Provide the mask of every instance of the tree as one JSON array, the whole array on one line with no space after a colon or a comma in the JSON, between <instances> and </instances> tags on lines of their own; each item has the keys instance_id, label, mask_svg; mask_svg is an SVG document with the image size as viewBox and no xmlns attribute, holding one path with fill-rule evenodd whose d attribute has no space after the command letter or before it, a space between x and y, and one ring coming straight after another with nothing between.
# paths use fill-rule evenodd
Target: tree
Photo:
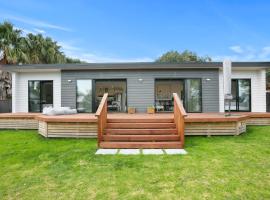
<instances>
[{"instance_id":1,"label":"tree","mask_svg":"<svg viewBox=\"0 0 270 200\"><path fill-rule=\"evenodd\" d=\"M74 59L66 57L62 51L61 53L61 46L59 45L49 37L45 37L41 34L36 35L31 33L23 37L21 30L15 28L10 22L4 22L0 24L0 64L16 64L20 63L25 64L43 64L66 63L81 63L80 59ZM9 72L0 72L0 100L11 98L11 76Z\"/></svg>"},{"instance_id":2,"label":"tree","mask_svg":"<svg viewBox=\"0 0 270 200\"><path fill-rule=\"evenodd\" d=\"M22 48L24 52L27 52L28 57L28 61L27 63L35 64L44 63L48 64L59 63L67 63L65 55L61 51L61 46L58 45L57 42L53 41L52 39L48 37L44 38L41 34L33 35L35 34L30 33L23 39ZM76 61L80 63L79 59Z\"/></svg>"},{"instance_id":3,"label":"tree","mask_svg":"<svg viewBox=\"0 0 270 200\"><path fill-rule=\"evenodd\" d=\"M20 60L26 60L27 58L26 56L20 47L21 42L22 40L20 36L21 32L20 30L16 29L14 29L13 25L7 22L3 22L5 23L0 24L0 63L2 64L6 64L10 63L13 64ZM11 77L10 73L0 71L0 100L3 100L11 97Z\"/></svg>"},{"instance_id":4,"label":"tree","mask_svg":"<svg viewBox=\"0 0 270 200\"><path fill-rule=\"evenodd\" d=\"M169 51L165 53L160 57L156 60L156 62L163 63L173 63L190 62L207 62L211 61L211 58L207 56L203 57L198 56L196 53L191 51L186 50L182 52L183 53L176 51Z\"/></svg>"},{"instance_id":5,"label":"tree","mask_svg":"<svg viewBox=\"0 0 270 200\"><path fill-rule=\"evenodd\" d=\"M86 63L83 61L78 60L80 59L75 59L68 57L66 57L66 63L74 64L75 63Z\"/></svg>"},{"instance_id":6,"label":"tree","mask_svg":"<svg viewBox=\"0 0 270 200\"><path fill-rule=\"evenodd\" d=\"M0 63L7 64L14 64L21 61L23 62L27 62L27 57L26 53L22 50L21 45L22 43L21 30L15 29L11 23L5 22L1 24L0 25L0 54L2 58L0 58L3 61Z\"/></svg>"}]
</instances>

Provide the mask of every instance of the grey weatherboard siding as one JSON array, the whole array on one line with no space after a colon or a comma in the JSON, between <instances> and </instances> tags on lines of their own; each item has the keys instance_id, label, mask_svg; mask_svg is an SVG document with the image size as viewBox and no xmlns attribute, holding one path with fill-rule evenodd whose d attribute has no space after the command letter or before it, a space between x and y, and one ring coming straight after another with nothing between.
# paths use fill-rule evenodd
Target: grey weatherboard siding
<instances>
[{"instance_id":1,"label":"grey weatherboard siding","mask_svg":"<svg viewBox=\"0 0 270 200\"><path fill-rule=\"evenodd\" d=\"M76 108L76 80L83 79L127 79L127 106L135 107L138 112L146 112L147 105L148 106L154 105L155 95L155 79L160 78L202 78L202 112L219 112L219 78L218 69L177 69L173 70L92 70L74 71L62 70L61 79L61 100L62 106ZM142 83L137 79L143 79ZM71 82L67 81L71 79Z\"/></svg>"}]
</instances>

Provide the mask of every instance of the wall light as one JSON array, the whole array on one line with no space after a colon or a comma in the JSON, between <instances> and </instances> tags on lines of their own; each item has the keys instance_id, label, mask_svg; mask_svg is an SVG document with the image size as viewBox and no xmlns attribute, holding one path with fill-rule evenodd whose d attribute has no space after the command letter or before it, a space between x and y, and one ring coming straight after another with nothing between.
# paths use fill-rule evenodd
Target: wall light
<instances>
[{"instance_id":1,"label":"wall light","mask_svg":"<svg viewBox=\"0 0 270 200\"><path fill-rule=\"evenodd\" d=\"M206 78L206 81L210 81L211 79L210 78Z\"/></svg>"},{"instance_id":2,"label":"wall light","mask_svg":"<svg viewBox=\"0 0 270 200\"><path fill-rule=\"evenodd\" d=\"M71 83L72 81L73 80L68 80L68 83Z\"/></svg>"},{"instance_id":3,"label":"wall light","mask_svg":"<svg viewBox=\"0 0 270 200\"><path fill-rule=\"evenodd\" d=\"M141 78L138 79L139 82L143 82L143 79Z\"/></svg>"}]
</instances>

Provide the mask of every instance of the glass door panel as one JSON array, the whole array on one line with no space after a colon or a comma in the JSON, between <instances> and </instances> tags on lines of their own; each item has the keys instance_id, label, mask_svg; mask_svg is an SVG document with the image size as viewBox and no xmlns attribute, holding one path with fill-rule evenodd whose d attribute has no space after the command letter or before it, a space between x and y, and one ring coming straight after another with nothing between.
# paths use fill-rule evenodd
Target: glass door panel
<instances>
[{"instance_id":1,"label":"glass door panel","mask_svg":"<svg viewBox=\"0 0 270 200\"><path fill-rule=\"evenodd\" d=\"M236 80L232 80L232 90L231 90L233 98L231 102L231 111L240 111L247 112L251 111L251 81L248 79L234 79ZM228 103L226 103L225 108L226 112L227 111L229 110L229 106Z\"/></svg>"},{"instance_id":2,"label":"glass door panel","mask_svg":"<svg viewBox=\"0 0 270 200\"><path fill-rule=\"evenodd\" d=\"M40 81L29 81L29 112L40 112L40 104L41 106L40 97Z\"/></svg>"},{"instance_id":3,"label":"glass door panel","mask_svg":"<svg viewBox=\"0 0 270 200\"><path fill-rule=\"evenodd\" d=\"M238 80L238 97L239 103L238 101L239 111L250 111L250 80Z\"/></svg>"},{"instance_id":4,"label":"glass door panel","mask_svg":"<svg viewBox=\"0 0 270 200\"><path fill-rule=\"evenodd\" d=\"M28 102L29 108L29 112L42 112L42 111L44 107L53 106L53 81L29 81L28 84L28 98L29 96Z\"/></svg>"},{"instance_id":5,"label":"glass door panel","mask_svg":"<svg viewBox=\"0 0 270 200\"><path fill-rule=\"evenodd\" d=\"M199 79L187 79L186 82L186 108L187 112L201 112L201 80Z\"/></svg>"},{"instance_id":6,"label":"glass door panel","mask_svg":"<svg viewBox=\"0 0 270 200\"><path fill-rule=\"evenodd\" d=\"M86 80L77 80L77 104L76 102L77 110L78 112L83 113L85 112L88 113L92 112L92 80L90 79Z\"/></svg>"},{"instance_id":7,"label":"glass door panel","mask_svg":"<svg viewBox=\"0 0 270 200\"><path fill-rule=\"evenodd\" d=\"M173 98L173 93L177 93L182 101L184 101L184 81L182 80L156 80L155 85L155 107L157 112L172 112L173 110L174 105L172 104L174 103Z\"/></svg>"},{"instance_id":8,"label":"glass door panel","mask_svg":"<svg viewBox=\"0 0 270 200\"><path fill-rule=\"evenodd\" d=\"M48 107L52 107L53 105L53 82L51 81L42 81L40 85L41 89L41 110L42 112L43 108Z\"/></svg>"},{"instance_id":9,"label":"glass door panel","mask_svg":"<svg viewBox=\"0 0 270 200\"><path fill-rule=\"evenodd\" d=\"M238 105L237 101L238 97L237 98L238 94L237 96L238 86L236 85L238 85L236 80L232 80L231 89L232 96L233 98L231 102L231 111L237 111L237 106L238 108L237 104ZM226 110L229 110L229 106L227 102L226 105Z\"/></svg>"},{"instance_id":10,"label":"glass door panel","mask_svg":"<svg viewBox=\"0 0 270 200\"><path fill-rule=\"evenodd\" d=\"M108 99L107 103L108 111L111 112L126 112L127 110L127 103L126 98L127 100L126 80L96 80L95 83L95 103L96 109L97 109L104 94L104 93L108 93Z\"/></svg>"}]
</instances>

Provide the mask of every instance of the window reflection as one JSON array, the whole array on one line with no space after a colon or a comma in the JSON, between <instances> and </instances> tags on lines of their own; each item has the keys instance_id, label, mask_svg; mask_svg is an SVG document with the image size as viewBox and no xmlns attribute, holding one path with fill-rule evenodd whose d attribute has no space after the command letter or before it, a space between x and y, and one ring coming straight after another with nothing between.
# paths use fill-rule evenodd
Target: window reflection
<instances>
[{"instance_id":1,"label":"window reflection","mask_svg":"<svg viewBox=\"0 0 270 200\"><path fill-rule=\"evenodd\" d=\"M92 80L88 79L89 80L77 80L77 98L76 102L77 106L77 111L82 113L83 112L92 112Z\"/></svg>"},{"instance_id":2,"label":"window reflection","mask_svg":"<svg viewBox=\"0 0 270 200\"><path fill-rule=\"evenodd\" d=\"M186 102L187 112L201 112L201 80L199 79L187 79L186 82Z\"/></svg>"}]
</instances>

